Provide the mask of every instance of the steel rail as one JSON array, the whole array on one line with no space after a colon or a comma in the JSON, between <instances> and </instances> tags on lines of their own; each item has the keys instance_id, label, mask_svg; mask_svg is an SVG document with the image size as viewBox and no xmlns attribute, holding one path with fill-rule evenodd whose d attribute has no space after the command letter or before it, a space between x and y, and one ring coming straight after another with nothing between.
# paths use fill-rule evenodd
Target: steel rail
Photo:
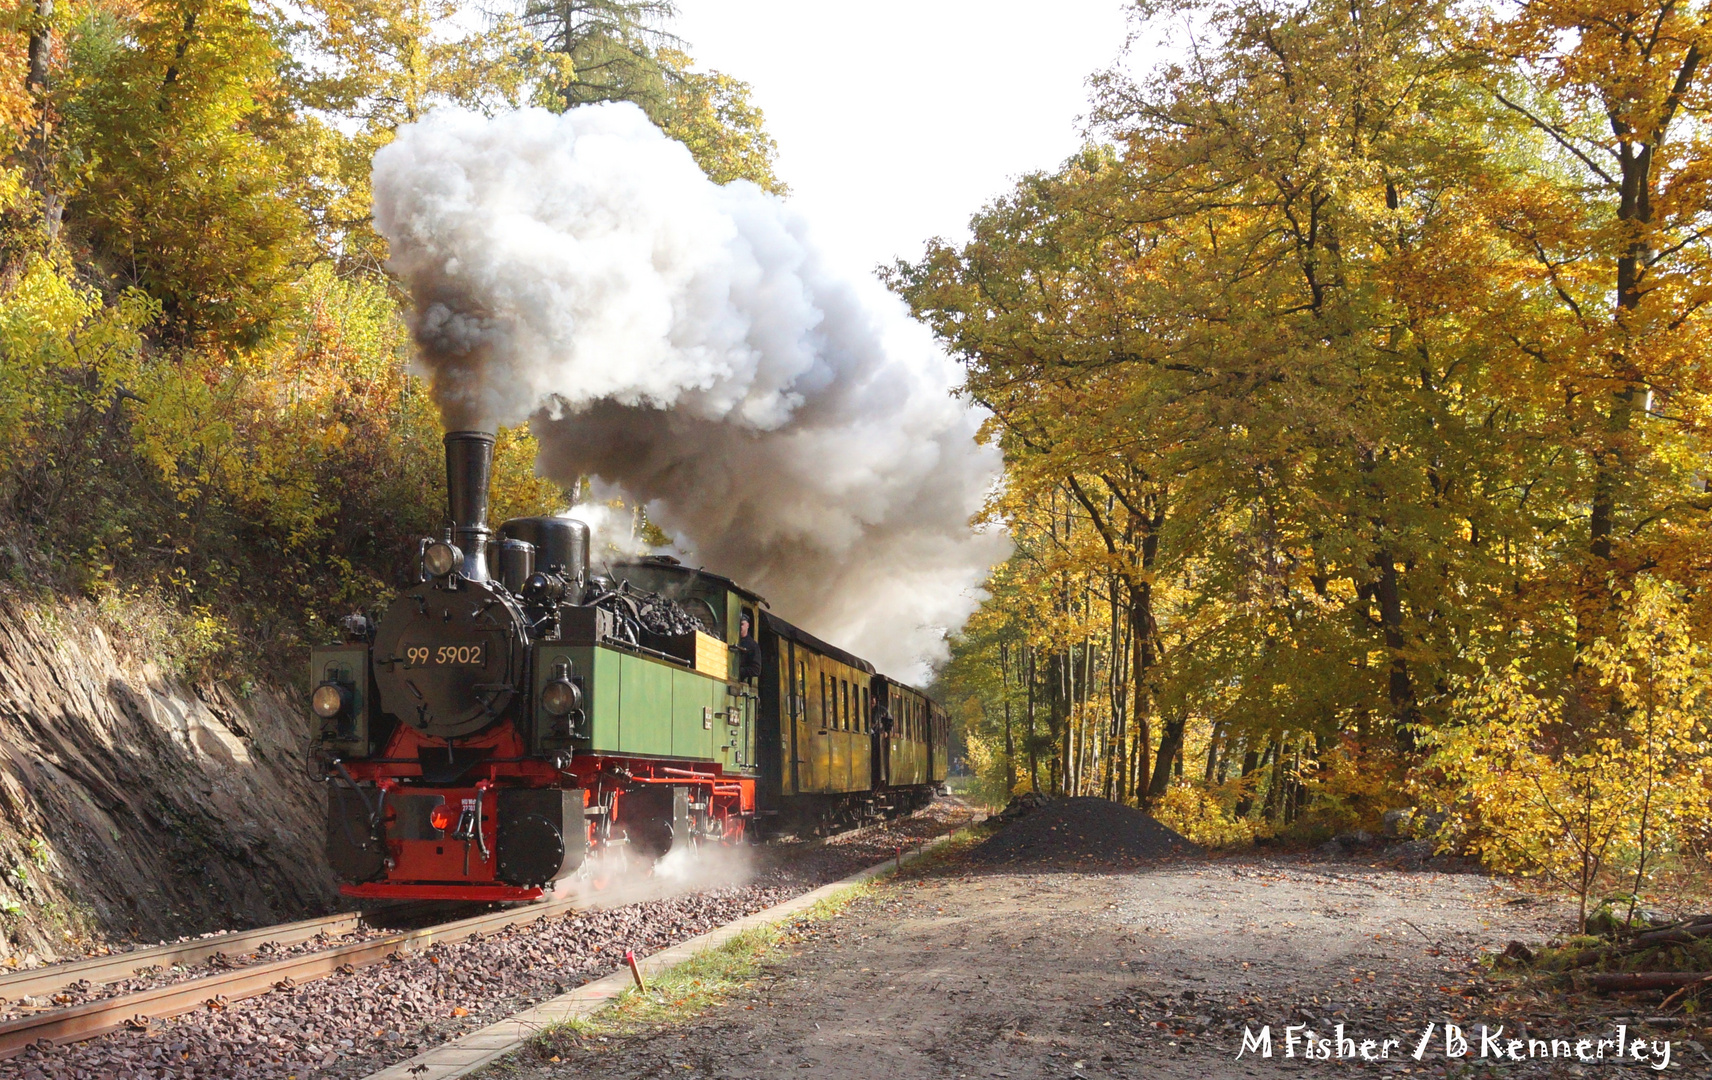
<instances>
[{"instance_id":1,"label":"steel rail","mask_svg":"<svg viewBox=\"0 0 1712 1080\"><path fill-rule=\"evenodd\" d=\"M249 953L265 944L289 945L313 939L321 934L340 935L358 929L364 918L360 912L347 912L334 915L245 931L218 934L196 940L156 946L56 964L0 976L0 1000L15 1001L23 997L46 995L84 980L100 985L125 979L150 968L195 963L221 954L240 955Z\"/></svg>"},{"instance_id":2,"label":"steel rail","mask_svg":"<svg viewBox=\"0 0 1712 1080\"><path fill-rule=\"evenodd\" d=\"M0 1061L14 1056L31 1045L62 1045L108 1034L125 1027L146 1028L149 1021L171 1017L210 1003L221 1005L319 979L341 970L378 963L398 953L418 951L438 941L488 936L511 927L545 919L587 907L579 901L561 900L522 908L490 913L332 948L269 963L254 964L224 972L0 1023Z\"/></svg>"},{"instance_id":3,"label":"steel rail","mask_svg":"<svg viewBox=\"0 0 1712 1080\"><path fill-rule=\"evenodd\" d=\"M402 905L374 912L347 912L242 931L231 932L79 960L50 964L37 968L0 975L0 1001L15 1001L24 997L48 995L82 981L103 985L129 978L151 968L196 963L223 954L230 956L246 955L267 944L293 945L324 935L337 936L352 932L381 916L408 916L420 905Z\"/></svg>"}]
</instances>

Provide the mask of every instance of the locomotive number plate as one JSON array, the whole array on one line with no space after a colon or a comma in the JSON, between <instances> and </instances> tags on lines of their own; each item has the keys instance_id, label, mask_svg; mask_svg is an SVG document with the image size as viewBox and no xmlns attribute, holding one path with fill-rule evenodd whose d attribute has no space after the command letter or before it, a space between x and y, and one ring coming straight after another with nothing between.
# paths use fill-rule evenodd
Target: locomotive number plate
<instances>
[{"instance_id":1,"label":"locomotive number plate","mask_svg":"<svg viewBox=\"0 0 1712 1080\"><path fill-rule=\"evenodd\" d=\"M431 644L408 644L404 646L406 668L413 668L442 665L485 667L485 644L479 643Z\"/></svg>"}]
</instances>

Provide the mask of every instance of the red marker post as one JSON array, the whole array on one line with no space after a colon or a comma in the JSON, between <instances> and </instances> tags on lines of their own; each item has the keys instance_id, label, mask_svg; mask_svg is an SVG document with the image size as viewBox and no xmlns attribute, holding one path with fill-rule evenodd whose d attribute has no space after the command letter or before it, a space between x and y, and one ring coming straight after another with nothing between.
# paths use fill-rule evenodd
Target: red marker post
<instances>
[{"instance_id":1,"label":"red marker post","mask_svg":"<svg viewBox=\"0 0 1712 1080\"><path fill-rule=\"evenodd\" d=\"M625 961L631 972L638 989L643 992L647 989L634 954L633 950L626 950Z\"/></svg>"}]
</instances>

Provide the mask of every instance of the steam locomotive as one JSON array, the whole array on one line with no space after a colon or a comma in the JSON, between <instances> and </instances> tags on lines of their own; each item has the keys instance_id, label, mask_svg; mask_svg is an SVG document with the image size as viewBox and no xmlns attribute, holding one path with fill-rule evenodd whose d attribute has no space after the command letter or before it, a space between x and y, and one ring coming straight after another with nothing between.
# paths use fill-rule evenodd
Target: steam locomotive
<instances>
[{"instance_id":1,"label":"steam locomotive","mask_svg":"<svg viewBox=\"0 0 1712 1080\"><path fill-rule=\"evenodd\" d=\"M745 842L783 831L821 831L923 806L946 777L949 731L946 713L924 694L776 616L761 596L719 575L658 556L623 562L591 576L587 525L564 517L515 518L490 531L486 521L494 435L456 430L445 436L449 522L444 535L419 541L416 581L377 617L348 616L341 643L312 649L309 704L319 726L315 757L328 784L326 851L345 895L361 898L498 901L534 900L601 853L650 860L684 845ZM754 637L739 637L746 619Z\"/></svg>"}]
</instances>

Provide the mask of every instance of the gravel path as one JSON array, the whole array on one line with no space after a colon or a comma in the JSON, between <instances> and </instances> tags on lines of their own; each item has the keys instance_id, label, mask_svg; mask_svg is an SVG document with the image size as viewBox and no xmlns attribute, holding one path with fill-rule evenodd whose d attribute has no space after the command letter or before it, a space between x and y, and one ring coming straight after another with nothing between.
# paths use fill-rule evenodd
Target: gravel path
<instances>
[{"instance_id":1,"label":"gravel path","mask_svg":"<svg viewBox=\"0 0 1712 1080\"><path fill-rule=\"evenodd\" d=\"M1371 1075L1637 1080L1653 1076L1712 1076L1708 1029L1693 1017L1650 1020L1646 1005L1605 999L1543 998L1490 975L1485 960L1515 938L1538 942L1564 929L1568 911L1474 874L1401 872L1328 859L1192 856L1145 866L1075 872L951 858L855 902L838 919L798 924L788 945L736 999L674 1025L555 1046L556 1061L526 1060L488 1070L482 1080L637 1080L667 1076L695 1080L808 1076L850 1080L959 1080L1023 1078L1214 1080L1276 1076ZM1613 1040L1620 1023L1627 1039L1672 1040L1671 1069L1657 1073L1646 1063L1478 1060L1481 1028L1504 1026L1504 1040ZM1331 1040L1341 1024L1356 1059L1326 1061L1284 1057L1287 1028ZM1457 1023L1473 1047L1468 1057L1446 1058L1442 1024ZM1273 1057L1241 1054L1244 1028L1256 1035L1270 1025ZM1439 1025L1421 1061L1411 1055L1428 1023ZM1388 1038L1398 1042L1384 1060L1360 1061L1363 1043L1375 1055Z\"/></svg>"},{"instance_id":2,"label":"gravel path","mask_svg":"<svg viewBox=\"0 0 1712 1080\"><path fill-rule=\"evenodd\" d=\"M300 1080L359 1077L616 969L628 948L643 955L812 889L884 859L904 845L949 831L975 816L959 802L943 800L912 818L818 843L783 844L758 850L758 866L748 880L549 920L474 942L437 944L427 950L345 974L228 1005L217 1004L155 1025L57 1049L32 1049L0 1066L0 1080L190 1080Z\"/></svg>"}]
</instances>

